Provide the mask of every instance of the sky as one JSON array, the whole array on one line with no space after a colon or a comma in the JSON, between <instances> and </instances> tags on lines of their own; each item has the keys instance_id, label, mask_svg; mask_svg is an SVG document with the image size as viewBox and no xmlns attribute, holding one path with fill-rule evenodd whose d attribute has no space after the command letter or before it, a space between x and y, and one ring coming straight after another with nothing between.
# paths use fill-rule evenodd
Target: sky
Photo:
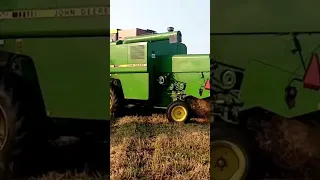
<instances>
[{"instance_id":1,"label":"sky","mask_svg":"<svg viewBox=\"0 0 320 180\"><path fill-rule=\"evenodd\" d=\"M110 23L111 29L132 29L136 28L156 30L158 33L167 32L167 27L174 27L174 29L182 32L182 42L188 46L188 54L210 54L210 0L111 0L110 3L111 21Z\"/></svg>"}]
</instances>

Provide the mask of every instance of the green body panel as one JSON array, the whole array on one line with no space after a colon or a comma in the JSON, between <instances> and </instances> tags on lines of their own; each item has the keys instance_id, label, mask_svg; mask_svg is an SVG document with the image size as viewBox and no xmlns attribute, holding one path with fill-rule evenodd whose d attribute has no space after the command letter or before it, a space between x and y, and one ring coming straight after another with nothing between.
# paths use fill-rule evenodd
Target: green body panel
<instances>
[{"instance_id":1,"label":"green body panel","mask_svg":"<svg viewBox=\"0 0 320 180\"><path fill-rule=\"evenodd\" d=\"M200 96L199 91L199 89L203 87L206 82L206 81L210 79L210 60L209 55L205 54L194 54L192 55L179 55L173 56L172 61L172 71L175 75L175 79L176 81L187 82L187 84L185 92L187 95L195 97L199 99L204 99L210 97L210 91L204 90L202 94Z\"/></svg>"},{"instance_id":2,"label":"green body panel","mask_svg":"<svg viewBox=\"0 0 320 180\"><path fill-rule=\"evenodd\" d=\"M208 54L189 54L187 55L176 55L172 57L172 72L187 72L191 73L196 72L209 72L210 70L210 58Z\"/></svg>"},{"instance_id":3,"label":"green body panel","mask_svg":"<svg viewBox=\"0 0 320 180\"><path fill-rule=\"evenodd\" d=\"M149 96L149 90L148 92L149 84L149 76L148 69L147 65L141 67L141 66L126 67L129 63L130 65L139 64L147 64L147 43L143 42L141 43L125 44L110 46L111 55L110 58L110 64L115 65L115 66L119 65L119 67L110 67L110 72L113 78L121 79L121 84L125 98L129 99L148 100ZM132 53L137 53L139 57L137 57ZM133 48L138 47L138 50Z\"/></svg>"},{"instance_id":4,"label":"green body panel","mask_svg":"<svg viewBox=\"0 0 320 180\"><path fill-rule=\"evenodd\" d=\"M94 16L92 10L89 8L96 7L96 11L103 11L102 14L109 14L109 1L97 0L92 1L80 0L79 1L71 0L64 1L58 0L44 0L46 1L36 0L27 1L19 0L5 0L0 3L0 11L16 11L33 10L50 9L73 8L83 8L86 15L89 13L92 16L72 17L66 17L60 16L48 18L43 18L15 19L1 20L0 27L0 38L42 37L61 36L109 36L109 15L104 15Z\"/></svg>"},{"instance_id":5,"label":"green body panel","mask_svg":"<svg viewBox=\"0 0 320 180\"><path fill-rule=\"evenodd\" d=\"M158 82L157 78L160 76L167 77L167 85L162 85L158 83L154 83L153 91L155 95L153 99L154 103L158 106L166 107L170 103L173 101L172 94L175 95L175 92L172 88L176 82L177 84L185 83L186 84L184 92L187 96L191 96L200 99L204 99L210 97L210 91L204 90L203 87L205 83L210 77L210 62L209 55L199 54L185 54L183 55L166 56L162 59L156 59L154 65L155 68L154 73L154 82ZM198 89L203 89L203 93L200 95Z\"/></svg>"},{"instance_id":6,"label":"green body panel","mask_svg":"<svg viewBox=\"0 0 320 180\"><path fill-rule=\"evenodd\" d=\"M108 65L109 51L105 43L109 41L109 14L105 13L104 15L96 15L72 17L61 17L9 19L0 20L0 39L5 39L3 45L0 45L0 49L8 52L25 55L32 59L37 71L28 73L36 73L47 113L49 117L109 120L110 116L109 109L107 101L109 97L109 84L105 83L109 75L109 69ZM65 1L55 0L48 0L44 1L36 0L29 1L15 0L5 1L0 2L0 9L4 11L33 10L54 8L52 9L65 8L81 8L86 9L93 7L101 8L105 10L109 9L109 1L95 0L91 1L79 0L69 0ZM28 76L27 73L22 76Z\"/></svg>"},{"instance_id":7,"label":"green body panel","mask_svg":"<svg viewBox=\"0 0 320 180\"><path fill-rule=\"evenodd\" d=\"M128 52L128 47L127 45L123 46L115 46L115 45L113 42L114 45L110 45L110 52L113 52L111 57L110 58L110 64L116 65L127 64L128 60L128 55L127 50ZM123 70L123 69L119 68L121 69L110 69L110 72L115 72Z\"/></svg>"},{"instance_id":8,"label":"green body panel","mask_svg":"<svg viewBox=\"0 0 320 180\"><path fill-rule=\"evenodd\" d=\"M117 78L121 80L121 83L124 95L126 99L146 100L150 99L149 98L149 73L145 72L146 73L138 73L134 72L134 74L131 74L127 72L126 73L120 74L118 74Z\"/></svg>"},{"instance_id":9,"label":"green body panel","mask_svg":"<svg viewBox=\"0 0 320 180\"><path fill-rule=\"evenodd\" d=\"M206 98L210 96L210 92L204 89L203 93L199 94L199 89L204 87L205 82L209 79L210 65L209 55L187 55L187 48L185 44L181 43L181 34L178 30L174 32L171 32L139 36L126 39L122 42L110 43L111 56L110 59L110 72L112 78L120 80L123 92L126 99L135 100L143 100L151 102L154 106L163 107L167 107L169 103L175 100L180 93L198 98ZM177 85L185 86L184 89L177 90L172 87L179 86ZM164 85L159 82L159 77L163 77L165 80Z\"/></svg>"},{"instance_id":10,"label":"green body panel","mask_svg":"<svg viewBox=\"0 0 320 180\"><path fill-rule=\"evenodd\" d=\"M256 107L258 107L289 118L300 116L318 111L320 107L320 95L318 91L311 90L303 87L302 81L305 72L302 60L306 65L308 64L312 53L320 53L319 45L320 43L320 25L315 23L319 16L316 10L320 2L313 0L307 2L303 1L297 1L293 2L289 1L274 2L268 1L250 1L243 3L234 0L232 1L223 1L215 2L212 19L213 26L211 36L211 48L214 59L217 64L224 63L216 71L214 84L222 83L217 77L226 69L241 68L235 71L241 72L238 77L239 93L235 99L239 98L244 103L239 110L247 110ZM297 88L298 92L295 102L295 106L290 109L285 100L285 90L287 86L292 86ZM297 38L301 46L301 58L298 50L293 38Z\"/></svg>"},{"instance_id":11,"label":"green body panel","mask_svg":"<svg viewBox=\"0 0 320 180\"><path fill-rule=\"evenodd\" d=\"M213 33L250 33L273 32L277 33L282 32L319 32L320 24L315 22L319 20L318 9L320 2L317 0L307 0L309 1L297 0L293 1L287 0L278 1L258 0L249 0L245 1L229 0L230 1L217 0L211 8L211 12L212 12L210 21L212 26L211 31Z\"/></svg>"}]
</instances>

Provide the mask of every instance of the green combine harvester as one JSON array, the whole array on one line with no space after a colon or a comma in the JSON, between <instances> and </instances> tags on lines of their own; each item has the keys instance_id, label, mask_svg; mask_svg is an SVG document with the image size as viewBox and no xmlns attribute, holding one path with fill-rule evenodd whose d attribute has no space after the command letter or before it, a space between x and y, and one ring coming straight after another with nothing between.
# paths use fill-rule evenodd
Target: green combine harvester
<instances>
[{"instance_id":1,"label":"green combine harvester","mask_svg":"<svg viewBox=\"0 0 320 180\"><path fill-rule=\"evenodd\" d=\"M262 140L267 132L261 120L268 119L264 122L282 124L278 133L286 138L280 141L268 140L260 144L260 148L266 145L273 146L280 145L280 142L288 143L287 147L292 154L291 158L298 158L297 151L308 151L308 147L304 145L299 148L299 143L307 143L309 139L299 139L304 136L299 137L300 131L291 131L295 122L299 124L296 129L307 129L305 133L309 136L314 132L318 133L320 101L320 75L319 48L320 24L316 22L319 18L318 9L320 2L315 0L305 1L300 0L294 1L255 1L251 0L244 2L233 0L229 1L216 1L210 12L213 12L211 22L212 26L211 39L212 57L214 63L212 67L212 88L214 99L214 111L215 117L211 137L211 166L212 180L238 180L257 179L258 169L262 167L263 162L257 162L261 157L256 157L256 141L252 139ZM270 159L276 160L276 165L293 170L293 163L286 163L287 159L279 159L272 155ZM279 155L285 155L279 147L275 152ZM304 166L306 161L302 160L300 165ZM315 149L318 143L311 143ZM279 119L272 119L272 117L279 117ZM312 157L309 153L306 157ZM292 139L291 144L288 139Z\"/></svg>"},{"instance_id":2,"label":"green combine harvester","mask_svg":"<svg viewBox=\"0 0 320 180\"><path fill-rule=\"evenodd\" d=\"M198 54L196 55L187 54L187 49L186 45L182 43L182 36L180 31L173 31L173 28L168 28L168 32L162 33L156 33L139 35L134 37L128 37L110 43L110 74L111 78L110 83L110 111L113 117L119 116L125 112L125 108L128 103L139 104L143 104L153 108L163 108L167 109L167 116L170 121L175 122L187 122L194 112L191 103L197 100L204 100L200 102L206 103L210 96L210 62L209 55Z\"/></svg>"},{"instance_id":3,"label":"green combine harvester","mask_svg":"<svg viewBox=\"0 0 320 180\"><path fill-rule=\"evenodd\" d=\"M4 179L10 164L16 160L17 152L23 152L37 150L38 145L50 139L54 139L61 135L84 137L91 133L109 140L109 123L110 115L106 101L108 94L109 84L104 82L109 75L108 64L109 52L106 44L109 39L109 1L95 0L96 1L76 0L32 0L28 1L18 0L1 0L0 5L0 110L0 165L0 179Z\"/></svg>"}]
</instances>

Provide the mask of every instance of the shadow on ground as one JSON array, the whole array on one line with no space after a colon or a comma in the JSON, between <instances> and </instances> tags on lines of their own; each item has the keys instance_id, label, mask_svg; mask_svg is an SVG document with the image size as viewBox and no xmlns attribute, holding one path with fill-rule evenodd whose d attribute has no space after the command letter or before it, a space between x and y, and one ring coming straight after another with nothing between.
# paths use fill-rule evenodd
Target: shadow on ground
<instances>
[{"instance_id":1,"label":"shadow on ground","mask_svg":"<svg viewBox=\"0 0 320 180\"><path fill-rule=\"evenodd\" d=\"M78 139L70 137L61 137L60 139L54 142L35 153L29 154L28 156L24 156L20 159L20 163L21 170L12 176L12 180L40 179L43 180L72 180L76 179L80 180L84 179L88 180L109 179L107 175L109 172L109 143L100 143L98 144L81 141Z\"/></svg>"}]
</instances>

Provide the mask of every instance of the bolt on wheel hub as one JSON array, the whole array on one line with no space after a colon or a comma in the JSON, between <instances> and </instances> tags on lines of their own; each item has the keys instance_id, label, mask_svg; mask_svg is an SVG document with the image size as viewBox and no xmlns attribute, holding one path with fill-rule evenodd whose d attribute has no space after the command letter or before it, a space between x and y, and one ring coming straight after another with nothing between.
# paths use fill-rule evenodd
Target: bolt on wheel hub
<instances>
[{"instance_id":1,"label":"bolt on wheel hub","mask_svg":"<svg viewBox=\"0 0 320 180\"><path fill-rule=\"evenodd\" d=\"M221 157L221 158L217 160L216 165L218 167L222 169L227 166L226 163L225 159Z\"/></svg>"}]
</instances>

